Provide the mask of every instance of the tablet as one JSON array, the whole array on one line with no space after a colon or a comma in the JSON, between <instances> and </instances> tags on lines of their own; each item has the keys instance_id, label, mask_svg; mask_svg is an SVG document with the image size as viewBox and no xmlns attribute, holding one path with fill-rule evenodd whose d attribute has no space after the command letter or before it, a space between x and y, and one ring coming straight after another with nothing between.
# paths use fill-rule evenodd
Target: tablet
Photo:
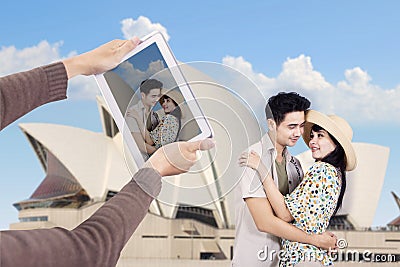
<instances>
[{"instance_id":1,"label":"tablet","mask_svg":"<svg viewBox=\"0 0 400 267\"><path fill-rule=\"evenodd\" d=\"M116 68L94 76L107 105L123 138L125 144L136 164L139 169L149 157L153 153L162 146L172 142L183 141L193 141L211 137L213 132L211 127L200 107L190 87L182 73L176 60L163 36L160 32L154 32L141 39L141 43L124 58Z\"/></svg>"}]
</instances>

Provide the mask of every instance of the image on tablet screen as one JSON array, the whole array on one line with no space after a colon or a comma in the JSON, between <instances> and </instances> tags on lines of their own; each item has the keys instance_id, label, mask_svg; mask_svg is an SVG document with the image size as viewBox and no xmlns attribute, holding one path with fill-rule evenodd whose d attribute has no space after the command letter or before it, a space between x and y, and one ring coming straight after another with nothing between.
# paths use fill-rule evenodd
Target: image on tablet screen
<instances>
[{"instance_id":1,"label":"image on tablet screen","mask_svg":"<svg viewBox=\"0 0 400 267\"><path fill-rule=\"evenodd\" d=\"M165 61L155 42L141 51L121 63L115 68L105 73L104 76L118 106L125 119L125 127L128 127L137 146L145 160L160 147L169 143L179 141L187 141L200 134L200 129L183 95Z\"/></svg>"}]
</instances>

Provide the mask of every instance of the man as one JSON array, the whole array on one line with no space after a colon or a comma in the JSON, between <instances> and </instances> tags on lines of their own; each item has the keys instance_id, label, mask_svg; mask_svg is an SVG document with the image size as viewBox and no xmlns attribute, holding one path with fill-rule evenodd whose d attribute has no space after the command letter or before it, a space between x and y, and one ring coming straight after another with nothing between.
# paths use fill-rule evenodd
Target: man
<instances>
[{"instance_id":1,"label":"man","mask_svg":"<svg viewBox=\"0 0 400 267\"><path fill-rule=\"evenodd\" d=\"M283 221L275 216L263 188L257 173L247 166L235 191L236 227L236 236L232 266L277 266L279 259L280 241L278 237L310 244L327 249L335 247L336 239L331 233L325 233L321 235L309 235L294 226ZM248 148L260 154L262 161L267 167L271 167L272 176L282 194L288 194L299 184L303 176L303 172L299 161L288 152L287 148L295 145L304 132L305 112L310 106L310 101L296 93L285 93L281 92L269 99L265 109L268 127L268 132L261 141Z\"/></svg>"},{"instance_id":2,"label":"man","mask_svg":"<svg viewBox=\"0 0 400 267\"><path fill-rule=\"evenodd\" d=\"M142 120L144 126L145 124L149 131L153 129L157 126L158 122L158 118L157 114L152 109L158 101L161 95L161 90L163 86L162 82L155 79L148 79L143 81L140 85L140 92L141 98L139 102L128 109L126 121L135 141L145 160L148 158L148 154L152 154L156 150L155 147L150 145L146 143L141 132L145 129L140 129L137 122L135 118L132 117L129 111L134 109Z\"/></svg>"}]
</instances>

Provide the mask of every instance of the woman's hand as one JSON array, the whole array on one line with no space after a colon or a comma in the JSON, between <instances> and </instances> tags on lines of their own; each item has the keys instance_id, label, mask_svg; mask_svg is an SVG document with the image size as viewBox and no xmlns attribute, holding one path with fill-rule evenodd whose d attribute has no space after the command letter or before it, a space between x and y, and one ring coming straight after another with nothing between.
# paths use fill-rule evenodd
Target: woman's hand
<instances>
[{"instance_id":1,"label":"woman's hand","mask_svg":"<svg viewBox=\"0 0 400 267\"><path fill-rule=\"evenodd\" d=\"M262 162L260 157L258 153L254 151L249 151L251 152L243 152L240 157L239 160L239 165L242 167L249 167L253 169L259 173L260 178L261 182L264 182L264 180L269 178L272 179L272 177L269 172L270 172L267 168Z\"/></svg>"},{"instance_id":2,"label":"woman's hand","mask_svg":"<svg viewBox=\"0 0 400 267\"><path fill-rule=\"evenodd\" d=\"M257 171L260 165L261 161L260 157L257 152L253 151L249 151L251 152L243 152L240 157L239 160L239 165L242 167L249 167Z\"/></svg>"}]
</instances>

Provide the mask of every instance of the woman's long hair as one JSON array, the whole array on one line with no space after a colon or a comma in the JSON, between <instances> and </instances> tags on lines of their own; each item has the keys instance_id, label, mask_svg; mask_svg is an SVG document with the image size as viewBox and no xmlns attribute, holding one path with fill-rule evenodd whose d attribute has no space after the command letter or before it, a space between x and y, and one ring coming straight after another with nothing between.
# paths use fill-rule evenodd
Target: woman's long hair
<instances>
[{"instance_id":1,"label":"woman's long hair","mask_svg":"<svg viewBox=\"0 0 400 267\"><path fill-rule=\"evenodd\" d=\"M327 163L328 163L332 165L340 170L340 175L342 183L338 200L335 210L332 216L334 216L337 212L340 207L341 207L344 195L346 188L346 158L345 153L343 148L337 140L328 132L328 133L330 137L333 141L335 143L336 147L333 151L320 160ZM314 124L312 127L312 131L317 132L324 129L318 125Z\"/></svg>"},{"instance_id":2,"label":"woman's long hair","mask_svg":"<svg viewBox=\"0 0 400 267\"><path fill-rule=\"evenodd\" d=\"M175 107L175 108L172 112L168 113L168 114L173 116L177 118L179 125L178 131L177 134L175 141L179 140L178 139L181 128L181 123L182 113L181 109L177 103L171 98L167 95L163 95L160 99L159 102L162 106L163 101L169 99L174 103Z\"/></svg>"}]
</instances>

